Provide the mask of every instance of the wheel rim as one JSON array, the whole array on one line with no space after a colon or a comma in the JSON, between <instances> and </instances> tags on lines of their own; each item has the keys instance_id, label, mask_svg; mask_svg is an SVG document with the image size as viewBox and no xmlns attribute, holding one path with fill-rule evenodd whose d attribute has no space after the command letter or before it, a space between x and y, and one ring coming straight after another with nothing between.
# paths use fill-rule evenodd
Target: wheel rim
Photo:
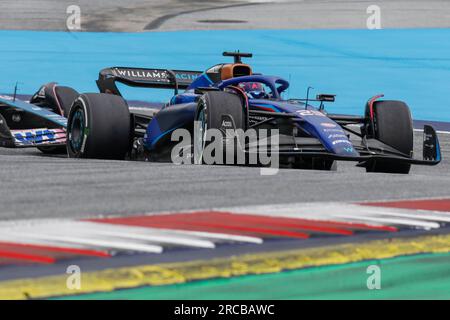
<instances>
[{"instance_id":1,"label":"wheel rim","mask_svg":"<svg viewBox=\"0 0 450 320\"><path fill-rule=\"evenodd\" d=\"M74 153L77 153L81 152L84 137L85 129L85 118L82 109L78 108L74 113L72 117L72 120L70 124L69 139L69 143L71 148Z\"/></svg>"},{"instance_id":2,"label":"wheel rim","mask_svg":"<svg viewBox=\"0 0 450 320\"><path fill-rule=\"evenodd\" d=\"M206 143L207 125L205 107L203 107L200 111L197 118L197 122L200 124L196 126L195 139L195 146L194 150L197 152L194 152L194 163L197 164L202 164L203 160L203 154Z\"/></svg>"}]
</instances>

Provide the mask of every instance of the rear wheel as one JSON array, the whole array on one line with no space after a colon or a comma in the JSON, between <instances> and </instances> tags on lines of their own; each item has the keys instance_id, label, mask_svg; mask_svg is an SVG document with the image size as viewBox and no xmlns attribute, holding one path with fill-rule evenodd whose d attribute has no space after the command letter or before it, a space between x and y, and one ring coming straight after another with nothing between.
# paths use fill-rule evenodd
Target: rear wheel
<instances>
[{"instance_id":1,"label":"rear wheel","mask_svg":"<svg viewBox=\"0 0 450 320\"><path fill-rule=\"evenodd\" d=\"M235 138L232 145L225 135L226 130L237 129L245 130L245 114L242 99L237 95L232 93L219 91L213 91L211 92L206 92L199 101L195 118L196 122L194 125L194 162L197 164L205 163L204 150L212 141L208 141L208 130L212 129L216 129L220 130L223 142L222 146L224 151L221 163L225 163L226 155L227 151L231 151L230 147L237 151L237 144ZM216 154L214 153L211 155L216 158ZM205 161L209 164L212 161Z\"/></svg>"},{"instance_id":2,"label":"rear wheel","mask_svg":"<svg viewBox=\"0 0 450 320\"><path fill-rule=\"evenodd\" d=\"M53 83L43 86L44 90L48 90L48 94L51 94L51 96L47 96L46 99L45 104L50 105L54 107L56 113L60 114L65 117L68 117L71 105L76 100L80 93L69 87L59 86ZM62 154L66 153L66 146L40 146L36 148L45 154ZM32 99L29 103L35 103Z\"/></svg>"},{"instance_id":3,"label":"rear wheel","mask_svg":"<svg viewBox=\"0 0 450 320\"><path fill-rule=\"evenodd\" d=\"M374 120L375 138L387 145L401 152L408 157L412 157L413 149L413 127L411 114L408 106L403 101L378 101L373 104ZM376 172L393 173L408 174L410 170L411 164L408 164L386 160L369 161L366 165L366 172ZM373 131L370 127L368 131Z\"/></svg>"},{"instance_id":4,"label":"rear wheel","mask_svg":"<svg viewBox=\"0 0 450 320\"><path fill-rule=\"evenodd\" d=\"M70 158L87 158L110 159L124 159L130 148L131 143L130 134L130 115L128 107L124 99L119 96L101 93L99 94L83 94L78 97L73 104L69 114L67 130L67 150Z\"/></svg>"}]
</instances>

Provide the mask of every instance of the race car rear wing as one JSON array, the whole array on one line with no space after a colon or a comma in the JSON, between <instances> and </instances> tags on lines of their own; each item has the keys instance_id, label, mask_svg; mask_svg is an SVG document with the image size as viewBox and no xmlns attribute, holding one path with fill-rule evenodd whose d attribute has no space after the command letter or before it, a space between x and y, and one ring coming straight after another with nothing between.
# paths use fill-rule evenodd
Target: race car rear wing
<instances>
[{"instance_id":1,"label":"race car rear wing","mask_svg":"<svg viewBox=\"0 0 450 320\"><path fill-rule=\"evenodd\" d=\"M96 81L100 92L121 95L116 85L116 81L132 87L156 88L165 89L174 89L176 94L179 89L185 89L198 77L202 74L202 72L196 71L179 70L157 69L134 68L124 67L111 67L100 71L98 80Z\"/></svg>"}]
</instances>

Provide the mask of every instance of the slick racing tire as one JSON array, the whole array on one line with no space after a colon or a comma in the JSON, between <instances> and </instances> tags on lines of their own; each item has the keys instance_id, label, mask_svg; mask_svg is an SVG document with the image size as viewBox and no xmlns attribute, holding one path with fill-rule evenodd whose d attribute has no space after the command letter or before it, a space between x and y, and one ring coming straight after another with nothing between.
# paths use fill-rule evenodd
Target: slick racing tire
<instances>
[{"instance_id":1,"label":"slick racing tire","mask_svg":"<svg viewBox=\"0 0 450 320\"><path fill-rule=\"evenodd\" d=\"M245 125L246 121L245 114L245 108L241 97L236 94L220 91L211 91L204 94L199 100L195 117L194 132L194 163L199 164L222 164L227 163L227 152L231 152L233 147L234 161L239 147L237 137L227 137L225 132L238 129L245 130ZM215 151L211 152L212 158L218 158L223 160L218 162L206 161L207 160L204 156L204 152L209 145L214 142L214 138L210 140L206 132L211 129L218 129L221 134L222 156L216 157ZM237 163L233 161L233 164Z\"/></svg>"},{"instance_id":2,"label":"slick racing tire","mask_svg":"<svg viewBox=\"0 0 450 320\"><path fill-rule=\"evenodd\" d=\"M11 148L15 146L15 142L13 137L7 124L6 120L0 112L0 147L9 147Z\"/></svg>"},{"instance_id":3,"label":"slick racing tire","mask_svg":"<svg viewBox=\"0 0 450 320\"><path fill-rule=\"evenodd\" d=\"M409 107L403 101L376 101L373 106L374 116L375 138L401 152L407 156L412 158L413 148L413 126L411 114ZM402 174L408 174L412 165L410 164L385 160L377 160L375 161L369 161L366 166L366 171L369 172L395 173Z\"/></svg>"},{"instance_id":4,"label":"slick racing tire","mask_svg":"<svg viewBox=\"0 0 450 320\"><path fill-rule=\"evenodd\" d=\"M57 98L63 111L63 116L67 118L72 104L77 98L79 95L79 93L73 89L69 87L57 86L55 91L57 96ZM67 153L66 146L40 146L36 148L42 152L42 153L47 154L62 154Z\"/></svg>"},{"instance_id":5,"label":"slick racing tire","mask_svg":"<svg viewBox=\"0 0 450 320\"><path fill-rule=\"evenodd\" d=\"M69 158L83 158L112 159L123 160L130 148L131 143L130 134L130 115L128 107L123 98L115 95L99 93L100 94L90 93L86 94L82 94L76 99L71 108L68 119L67 132L67 149Z\"/></svg>"},{"instance_id":6,"label":"slick racing tire","mask_svg":"<svg viewBox=\"0 0 450 320\"><path fill-rule=\"evenodd\" d=\"M55 89L56 94L61 107L63 112L63 116L67 118L69 114L70 110L71 107L74 101L78 98L79 94L77 91L69 87L61 86L57 86Z\"/></svg>"}]
</instances>

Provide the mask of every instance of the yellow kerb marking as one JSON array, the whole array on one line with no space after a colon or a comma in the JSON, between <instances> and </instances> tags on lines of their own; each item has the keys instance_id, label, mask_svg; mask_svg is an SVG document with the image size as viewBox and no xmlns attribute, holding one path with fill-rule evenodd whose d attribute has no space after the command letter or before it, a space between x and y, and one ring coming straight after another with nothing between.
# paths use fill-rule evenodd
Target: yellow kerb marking
<instances>
[{"instance_id":1,"label":"yellow kerb marking","mask_svg":"<svg viewBox=\"0 0 450 320\"><path fill-rule=\"evenodd\" d=\"M273 253L249 254L225 258L187 262L129 267L82 273L81 283L82 289L74 291L66 287L67 274L30 279L23 279L0 282L0 299L12 299L43 298L47 297L110 291L123 288L131 288L141 286L155 286L176 284L199 280L257 274L264 274L309 267L342 264L368 260L390 258L400 256L427 253L445 253L450 252L450 235L438 235L413 238L390 239L371 241L359 244L344 244L316 248L300 249Z\"/></svg>"}]
</instances>

